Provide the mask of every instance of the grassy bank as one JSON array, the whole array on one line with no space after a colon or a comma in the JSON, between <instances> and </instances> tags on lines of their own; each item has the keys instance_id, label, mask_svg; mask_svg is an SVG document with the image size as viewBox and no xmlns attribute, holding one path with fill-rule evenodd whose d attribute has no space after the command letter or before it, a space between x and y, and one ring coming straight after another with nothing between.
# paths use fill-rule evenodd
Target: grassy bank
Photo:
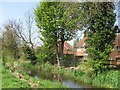
<instances>
[{"instance_id":1,"label":"grassy bank","mask_svg":"<svg viewBox=\"0 0 120 90\"><path fill-rule=\"evenodd\" d=\"M20 73L24 76L25 80L26 80L32 83L36 84L37 88L67 88L59 82L55 81L57 82L53 82L49 80L44 80L39 78L35 78L28 75L23 71L22 70L18 72Z\"/></svg>"},{"instance_id":2,"label":"grassy bank","mask_svg":"<svg viewBox=\"0 0 120 90\"><path fill-rule=\"evenodd\" d=\"M8 70L6 70L3 66L2 69L2 88L30 88L30 85L27 83L23 81L18 78L17 78Z\"/></svg>"},{"instance_id":3,"label":"grassy bank","mask_svg":"<svg viewBox=\"0 0 120 90\"><path fill-rule=\"evenodd\" d=\"M120 78L119 74L120 76L120 71L116 70L111 70L101 73L100 73L96 76L95 76L89 71L91 70L87 68L89 67L85 67L88 66L84 64L84 66L80 65L79 67L81 68L76 70L73 69L61 67L61 69L57 69L59 68L56 66L54 66L48 63L42 64L32 65L28 62L16 62L16 64L19 63L16 67L16 71L17 69L19 70L17 71L26 69L31 70L36 70L40 72L45 72L49 73L50 76L52 74L57 76L57 74L64 75L62 76L67 76L67 77L76 81L81 81L85 83L87 83L99 88L118 88L120 84L119 83L120 79L119 76ZM45 81L46 84L42 86L47 87L45 86L47 83L47 81ZM50 84L47 85L51 86L53 84L48 85ZM48 84L50 82L49 80ZM59 83L58 86L60 85L61 86ZM57 87L57 86L58 85L54 86Z\"/></svg>"},{"instance_id":4,"label":"grassy bank","mask_svg":"<svg viewBox=\"0 0 120 90\"><path fill-rule=\"evenodd\" d=\"M67 88L65 86L58 82L52 82L48 80L38 79L40 78L35 78L31 77L21 70L19 72L15 72L13 73L8 70L6 70L3 66L2 68L2 88ZM14 73L20 73L18 74L22 75L22 79L18 78L14 76Z\"/></svg>"},{"instance_id":5,"label":"grassy bank","mask_svg":"<svg viewBox=\"0 0 120 90\"><path fill-rule=\"evenodd\" d=\"M120 84L119 85L120 78L118 81L119 74L120 76L119 71L115 70L106 71L106 72L98 74L98 75L93 77L88 75L88 74L85 73L81 71L75 71L69 70L71 71L68 70L65 74L71 78L74 78L75 80L79 80L84 82L87 83L91 84L96 87L101 88L118 88Z\"/></svg>"},{"instance_id":6,"label":"grassy bank","mask_svg":"<svg viewBox=\"0 0 120 90\"><path fill-rule=\"evenodd\" d=\"M26 64L24 67L26 68L37 69L38 71L45 72L49 72L55 74L53 75L57 74L64 75L77 81L81 81L92 85L99 88L117 88L119 87L119 83L120 79L118 79L120 74L120 71L116 70L111 70L101 73L100 73L96 76L95 76L88 72L87 73L82 71L78 69L79 70L73 70L69 68L66 68L62 67L59 71L58 67L51 65L47 63L43 65L39 65L38 67L34 66L31 66Z\"/></svg>"}]
</instances>

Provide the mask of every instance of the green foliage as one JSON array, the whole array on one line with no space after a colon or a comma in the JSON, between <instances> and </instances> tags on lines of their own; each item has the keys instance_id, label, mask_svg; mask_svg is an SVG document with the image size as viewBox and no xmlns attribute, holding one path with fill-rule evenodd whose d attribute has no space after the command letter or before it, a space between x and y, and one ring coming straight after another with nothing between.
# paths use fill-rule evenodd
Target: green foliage
<instances>
[{"instance_id":1,"label":"green foliage","mask_svg":"<svg viewBox=\"0 0 120 90\"><path fill-rule=\"evenodd\" d=\"M71 55L68 54L64 55L64 62L63 60L64 66L68 67L73 66L74 66L75 62L74 59L74 55Z\"/></svg>"},{"instance_id":2,"label":"green foliage","mask_svg":"<svg viewBox=\"0 0 120 90\"><path fill-rule=\"evenodd\" d=\"M2 51L2 61L4 62L2 62L4 66L4 67L8 68L12 70L14 69L14 61L19 58L19 53L18 42L17 41L19 40L14 31L14 28L12 26L10 20L6 25L5 23L4 29L5 29L2 35L2 45L1 43L2 47L1 49Z\"/></svg>"},{"instance_id":3,"label":"green foliage","mask_svg":"<svg viewBox=\"0 0 120 90\"><path fill-rule=\"evenodd\" d=\"M115 20L115 16L113 12L114 8L114 7L113 3L105 2L101 3L92 3L93 7L97 7L95 8L91 8L91 11L89 11L93 16L89 19L88 24L89 34L88 32L88 37L87 42L86 40L88 46L87 50L89 54L90 60L89 60L92 67L95 73L98 73L104 71L106 68L106 66L104 65L108 64L109 56L109 55L111 51L113 46L113 42L115 38L115 31L113 27L114 25Z\"/></svg>"},{"instance_id":4,"label":"green foliage","mask_svg":"<svg viewBox=\"0 0 120 90\"><path fill-rule=\"evenodd\" d=\"M32 70L35 68L31 63L26 63L22 65L23 67L27 69Z\"/></svg>"},{"instance_id":5,"label":"green foliage","mask_svg":"<svg viewBox=\"0 0 120 90\"><path fill-rule=\"evenodd\" d=\"M51 72L53 69L53 68L51 64L47 62L48 63L42 64L40 65L39 68L41 71L47 72Z\"/></svg>"},{"instance_id":6,"label":"green foliage","mask_svg":"<svg viewBox=\"0 0 120 90\"><path fill-rule=\"evenodd\" d=\"M54 2L41 2L38 6L35 11L37 26L41 29L40 31L43 36L45 41L48 39L50 41L46 41L51 43L52 44L54 44L50 42L54 42L57 40L55 39L60 39L59 35L60 35L62 39L63 38L67 40L68 40L68 37L72 35L71 34L75 31L73 30L77 28L80 26L75 26L76 23L77 25L78 20L80 20L79 14L81 13L77 12L80 10L78 9L80 5L75 3L70 3ZM61 31L62 29L66 29L62 32ZM64 34L64 37L62 37L62 34ZM68 17L71 16L72 18Z\"/></svg>"},{"instance_id":7,"label":"green foliage","mask_svg":"<svg viewBox=\"0 0 120 90\"><path fill-rule=\"evenodd\" d=\"M14 31L14 29L11 24L10 22L4 26L5 31L3 32L2 37L2 51L4 49L7 53L6 54L10 55L8 56L12 56L16 59L19 58L19 51L18 44L17 40L19 40Z\"/></svg>"},{"instance_id":8,"label":"green foliage","mask_svg":"<svg viewBox=\"0 0 120 90\"><path fill-rule=\"evenodd\" d=\"M85 74L81 77L81 81L82 81L86 83L91 83L92 81L91 77L90 77L86 74Z\"/></svg>"},{"instance_id":9,"label":"green foliage","mask_svg":"<svg viewBox=\"0 0 120 90\"><path fill-rule=\"evenodd\" d=\"M6 56L5 58L6 54L5 49L3 49L2 52L2 59L4 67L6 63Z\"/></svg>"},{"instance_id":10,"label":"green foliage","mask_svg":"<svg viewBox=\"0 0 120 90\"><path fill-rule=\"evenodd\" d=\"M7 59L6 67L13 71L14 71L14 64L15 58L11 56L7 57L6 61Z\"/></svg>"},{"instance_id":11,"label":"green foliage","mask_svg":"<svg viewBox=\"0 0 120 90\"><path fill-rule=\"evenodd\" d=\"M40 37L40 38L47 47L49 47L49 49L54 48L55 52L54 50L52 57L54 54L55 53L60 59L62 65L63 59L63 52L64 42L71 39L75 34L75 32L79 27L80 14L79 10L80 10L79 8L80 4L76 3L70 3L54 2L40 2L40 3L37 7L35 11L35 17L37 25L40 29L40 34L41 32L42 37ZM46 48L45 52L47 50ZM77 24L79 25L76 25Z\"/></svg>"},{"instance_id":12,"label":"green foliage","mask_svg":"<svg viewBox=\"0 0 120 90\"><path fill-rule=\"evenodd\" d=\"M36 52L37 52L37 56L36 54L37 58L37 62L40 63L42 63L51 62L49 63L54 64L56 62L55 49L53 47L49 47L44 44L45 45L40 46Z\"/></svg>"},{"instance_id":13,"label":"green foliage","mask_svg":"<svg viewBox=\"0 0 120 90\"><path fill-rule=\"evenodd\" d=\"M31 60L31 63L34 64L36 63L36 59L37 59L34 53L29 46L25 45L24 44L23 51L25 54L26 59Z\"/></svg>"},{"instance_id":14,"label":"green foliage","mask_svg":"<svg viewBox=\"0 0 120 90\"><path fill-rule=\"evenodd\" d=\"M9 56L9 52L5 49L3 49L2 52L2 62L5 68L8 68L14 71L14 63L15 59L14 56L10 54Z\"/></svg>"}]
</instances>

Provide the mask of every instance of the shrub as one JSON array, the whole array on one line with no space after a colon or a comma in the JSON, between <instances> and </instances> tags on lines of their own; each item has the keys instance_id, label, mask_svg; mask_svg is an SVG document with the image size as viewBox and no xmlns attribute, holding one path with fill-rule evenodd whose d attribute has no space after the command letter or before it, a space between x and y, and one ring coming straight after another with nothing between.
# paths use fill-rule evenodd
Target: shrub
<instances>
[{"instance_id":1,"label":"shrub","mask_svg":"<svg viewBox=\"0 0 120 90\"><path fill-rule=\"evenodd\" d=\"M31 60L32 65L33 64L36 64L37 57L36 57L34 52L29 46L25 45L24 44L23 51L25 55L25 58L29 60Z\"/></svg>"},{"instance_id":2,"label":"shrub","mask_svg":"<svg viewBox=\"0 0 120 90\"><path fill-rule=\"evenodd\" d=\"M37 48L36 53L37 58L37 62L41 64L42 63L50 62L51 64L55 64L56 63L55 59L56 61L55 48L53 47L48 47L47 45L43 44L43 45Z\"/></svg>"},{"instance_id":3,"label":"shrub","mask_svg":"<svg viewBox=\"0 0 120 90\"><path fill-rule=\"evenodd\" d=\"M44 64L39 65L39 69L43 71L50 72L52 71L52 67L50 63L48 62L47 62Z\"/></svg>"}]
</instances>

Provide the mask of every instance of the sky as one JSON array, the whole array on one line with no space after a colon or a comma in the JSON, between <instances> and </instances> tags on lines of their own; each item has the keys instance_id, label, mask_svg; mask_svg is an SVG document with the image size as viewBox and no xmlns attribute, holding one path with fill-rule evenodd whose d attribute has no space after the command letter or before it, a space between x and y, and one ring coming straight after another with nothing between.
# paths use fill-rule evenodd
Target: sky
<instances>
[{"instance_id":1,"label":"sky","mask_svg":"<svg viewBox=\"0 0 120 90\"><path fill-rule=\"evenodd\" d=\"M4 23L7 21L5 20L12 19L24 19L25 13L28 11L32 12L33 8L35 8L37 6L38 2L0 2L0 24Z\"/></svg>"},{"instance_id":2,"label":"sky","mask_svg":"<svg viewBox=\"0 0 120 90\"><path fill-rule=\"evenodd\" d=\"M120 0L119 1L118 3L115 3L115 7L116 19L115 25L118 26L119 26L120 29Z\"/></svg>"}]
</instances>

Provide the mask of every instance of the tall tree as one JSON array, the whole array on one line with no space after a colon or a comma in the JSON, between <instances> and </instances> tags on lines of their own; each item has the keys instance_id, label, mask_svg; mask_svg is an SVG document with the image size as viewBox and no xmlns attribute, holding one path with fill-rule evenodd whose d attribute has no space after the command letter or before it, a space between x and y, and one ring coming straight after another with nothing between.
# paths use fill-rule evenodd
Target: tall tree
<instances>
[{"instance_id":1,"label":"tall tree","mask_svg":"<svg viewBox=\"0 0 120 90\"><path fill-rule=\"evenodd\" d=\"M63 55L64 55L63 53L64 43L66 40L70 40L75 34L75 31L80 28L79 22L80 18L80 11L79 13L80 8L80 4L78 3L71 3L55 2L40 2L40 4L38 6L35 11L36 19L37 26L40 28L40 31L43 37L42 39L45 44L49 46L47 47L56 47L56 53L58 64L61 64L62 66L63 62ZM59 59L60 59L60 63L59 63Z\"/></svg>"},{"instance_id":2,"label":"tall tree","mask_svg":"<svg viewBox=\"0 0 120 90\"><path fill-rule=\"evenodd\" d=\"M90 60L90 64L95 72L96 73L104 71L106 67L105 64L107 64L107 63L109 59L109 55L112 49L113 45L112 45L115 38L114 21L115 23L115 14L113 12L114 8L114 4L110 2L98 2L96 3L85 3L84 10L86 10L86 16L88 16L87 21L86 19L87 23L88 35L87 35L88 37L87 42L86 40L88 46L87 50L89 54ZM88 6L90 5L91 7ZM88 10L86 9L89 8ZM88 13L89 11L89 15Z\"/></svg>"}]
</instances>

